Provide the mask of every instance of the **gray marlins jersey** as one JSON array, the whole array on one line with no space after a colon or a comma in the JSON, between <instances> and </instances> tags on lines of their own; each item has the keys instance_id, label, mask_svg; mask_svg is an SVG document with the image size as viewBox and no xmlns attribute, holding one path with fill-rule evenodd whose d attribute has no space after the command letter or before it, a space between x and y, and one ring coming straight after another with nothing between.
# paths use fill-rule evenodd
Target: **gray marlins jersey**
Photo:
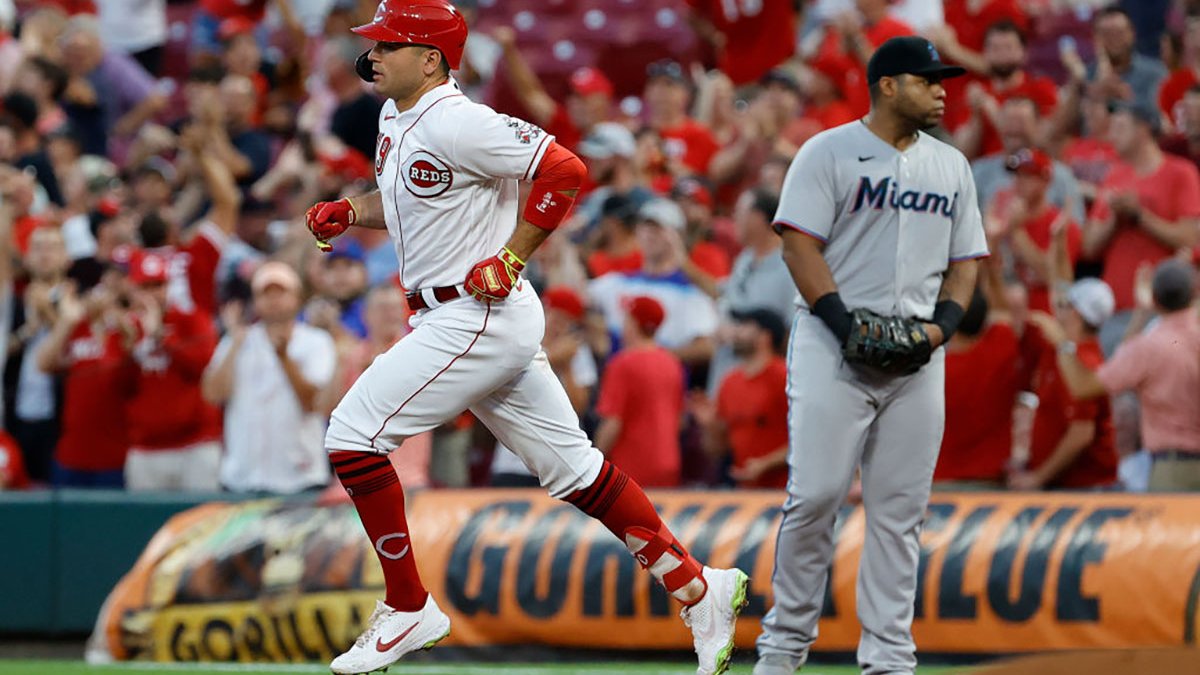
<instances>
[{"instance_id":1,"label":"gray marlins jersey","mask_svg":"<svg viewBox=\"0 0 1200 675\"><path fill-rule=\"evenodd\" d=\"M825 243L824 256L847 308L866 308L884 315L931 317L948 263L986 256L988 252L969 161L956 149L923 132L903 153L877 136L859 120L821 132L805 143L791 163L784 182L774 227L795 229Z\"/></svg>"}]
</instances>

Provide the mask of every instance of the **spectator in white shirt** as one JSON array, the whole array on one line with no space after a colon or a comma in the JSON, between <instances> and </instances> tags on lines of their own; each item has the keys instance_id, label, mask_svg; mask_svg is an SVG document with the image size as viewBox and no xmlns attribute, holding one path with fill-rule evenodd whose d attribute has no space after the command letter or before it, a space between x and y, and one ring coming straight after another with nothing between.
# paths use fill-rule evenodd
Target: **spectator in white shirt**
<instances>
[{"instance_id":1,"label":"spectator in white shirt","mask_svg":"<svg viewBox=\"0 0 1200 675\"><path fill-rule=\"evenodd\" d=\"M588 287L589 304L600 311L614 340L619 339L625 319L625 300L637 296L648 296L659 302L665 310L665 319L655 335L656 342L675 353L688 367L703 367L712 356L714 347L713 338L718 322L716 307L712 299L690 281L681 268L687 254L682 235L686 222L684 213L673 201L659 198L648 202L639 209L636 233L643 255L643 269L634 273L612 272L591 281Z\"/></svg>"},{"instance_id":2,"label":"spectator in white shirt","mask_svg":"<svg viewBox=\"0 0 1200 675\"><path fill-rule=\"evenodd\" d=\"M317 410L317 395L334 375L336 355L334 343L329 333L297 321L301 305L301 281L294 270L282 262L267 262L256 271L251 283L254 309L259 321L245 328L240 321L241 307L232 303L221 313L227 332L207 368L202 383L205 398L215 404L225 404L225 454L220 471L222 486L235 492L293 493L326 486L330 473L323 444L326 420Z\"/></svg>"}]
</instances>

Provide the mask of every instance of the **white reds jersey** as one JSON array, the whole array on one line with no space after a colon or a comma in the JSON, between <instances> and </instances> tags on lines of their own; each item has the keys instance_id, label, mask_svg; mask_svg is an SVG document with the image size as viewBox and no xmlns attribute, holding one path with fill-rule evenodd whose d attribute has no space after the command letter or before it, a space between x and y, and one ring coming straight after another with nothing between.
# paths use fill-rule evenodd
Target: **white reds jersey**
<instances>
[{"instance_id":1,"label":"white reds jersey","mask_svg":"<svg viewBox=\"0 0 1200 675\"><path fill-rule=\"evenodd\" d=\"M903 153L874 134L862 121L855 121L820 133L804 144L788 169L774 224L795 229L825 242L824 256L846 307L865 308L885 315L931 317L948 263L986 256L988 252L969 162L957 149L924 133Z\"/></svg>"},{"instance_id":2,"label":"white reds jersey","mask_svg":"<svg viewBox=\"0 0 1200 675\"><path fill-rule=\"evenodd\" d=\"M403 287L412 290L461 284L474 264L497 253L515 229L519 197L517 181L531 179L553 137L532 123L500 114L467 98L453 79L423 95L414 108L398 113L394 101L388 99L380 113L375 167L387 228L395 244Z\"/></svg>"}]
</instances>

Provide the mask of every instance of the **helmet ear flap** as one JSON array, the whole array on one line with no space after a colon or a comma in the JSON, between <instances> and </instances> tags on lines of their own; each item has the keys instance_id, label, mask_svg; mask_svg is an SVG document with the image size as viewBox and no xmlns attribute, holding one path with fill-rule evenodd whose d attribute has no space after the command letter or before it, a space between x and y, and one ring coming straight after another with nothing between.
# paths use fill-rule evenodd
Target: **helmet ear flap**
<instances>
[{"instance_id":1,"label":"helmet ear flap","mask_svg":"<svg viewBox=\"0 0 1200 675\"><path fill-rule=\"evenodd\" d=\"M370 49L359 55L355 62L355 70L358 76L363 80L369 83L374 81L374 73L372 65L369 59Z\"/></svg>"}]
</instances>

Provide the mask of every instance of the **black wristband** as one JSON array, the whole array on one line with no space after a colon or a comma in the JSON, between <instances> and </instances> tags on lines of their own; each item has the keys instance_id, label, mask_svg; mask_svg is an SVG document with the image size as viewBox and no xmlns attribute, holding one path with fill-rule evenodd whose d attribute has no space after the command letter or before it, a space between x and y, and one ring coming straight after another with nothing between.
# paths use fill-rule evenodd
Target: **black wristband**
<instances>
[{"instance_id":1,"label":"black wristband","mask_svg":"<svg viewBox=\"0 0 1200 675\"><path fill-rule=\"evenodd\" d=\"M837 292L833 292L820 297L813 305L811 309L812 313L821 319L833 333L840 343L845 343L850 334L852 323L850 314Z\"/></svg>"},{"instance_id":2,"label":"black wristband","mask_svg":"<svg viewBox=\"0 0 1200 675\"><path fill-rule=\"evenodd\" d=\"M943 336L943 343L948 342L950 338L957 329L964 316L965 312L964 308L953 300L946 299L939 302L935 305L932 322L941 329Z\"/></svg>"}]
</instances>

